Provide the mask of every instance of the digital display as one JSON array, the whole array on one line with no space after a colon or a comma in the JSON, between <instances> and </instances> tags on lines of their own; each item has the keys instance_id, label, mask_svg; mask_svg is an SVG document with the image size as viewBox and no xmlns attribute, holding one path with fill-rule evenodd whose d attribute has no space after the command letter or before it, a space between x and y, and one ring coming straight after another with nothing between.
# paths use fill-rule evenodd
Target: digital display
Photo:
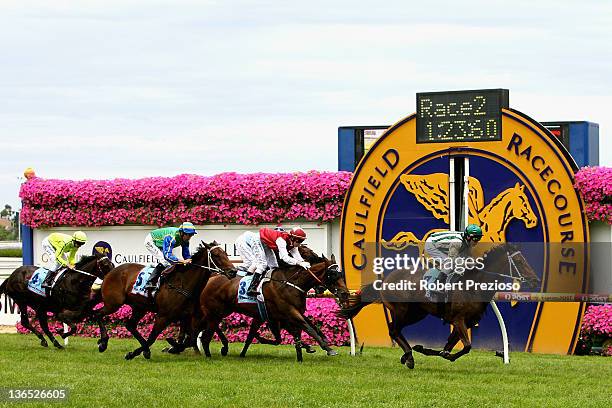
<instances>
[{"instance_id":1,"label":"digital display","mask_svg":"<svg viewBox=\"0 0 612 408\"><path fill-rule=\"evenodd\" d=\"M416 139L417 143L448 142L464 141L469 142L502 140L501 119L501 108L509 108L509 94L507 89L488 89L486 90L479 90L417 93L417 117L416 122L417 130Z\"/></svg>"}]
</instances>

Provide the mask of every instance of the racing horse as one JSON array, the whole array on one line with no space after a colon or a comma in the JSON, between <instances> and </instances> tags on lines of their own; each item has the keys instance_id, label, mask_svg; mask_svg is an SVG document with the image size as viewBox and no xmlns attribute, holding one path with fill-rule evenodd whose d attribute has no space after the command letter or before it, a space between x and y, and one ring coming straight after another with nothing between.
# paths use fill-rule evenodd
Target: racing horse
<instances>
[{"instance_id":1,"label":"racing horse","mask_svg":"<svg viewBox=\"0 0 612 408\"><path fill-rule=\"evenodd\" d=\"M264 321L258 315L252 318L250 326L249 335L240 356L245 357L247 351L254 338L261 344L279 345L282 341L280 333L280 328L275 321L275 326L270 329L275 338L271 340L259 334L259 328L263 325ZM200 351L196 344L197 339L189 336L185 325L189 322L182 322L178 340L171 338L165 339L172 346L164 350L173 354L179 354L189 347L193 347L195 352L199 353ZM304 260L312 264L324 262L326 259L324 255L319 256L311 249L304 244L298 246L300 254ZM227 356L229 349L229 342L219 325L215 331L222 344L221 351L221 356ZM304 317L323 339L326 339L325 335L304 315L305 311L305 301L304 308L301 312ZM218 270L213 272L212 276L219 274L225 275L228 279L232 279L236 277L236 273L228 274L217 268ZM303 344L303 348L309 353L316 352L307 344ZM314 287L317 293L322 293L325 289L322 285ZM279 259L279 263L281 267L289 267L291 266ZM273 325L269 321L268 326ZM303 294L304 299L307 294Z\"/></svg>"},{"instance_id":2,"label":"racing horse","mask_svg":"<svg viewBox=\"0 0 612 408\"><path fill-rule=\"evenodd\" d=\"M279 268L273 271L269 281L262 289L265 300L265 305L269 318L273 323L269 326L276 339L275 344L280 341L280 327L284 328L293 336L298 362L303 362L301 332L305 331L318 342L329 355L336 355L335 351L329 346L325 337L304 315L306 304L306 292L316 286L324 286L338 297L347 300L349 293L333 256L331 260L327 260L313 265L307 270L298 265L287 268ZM223 318L234 312L238 312L254 318L241 356L244 356L252 340L256 337L257 331L262 322L257 305L253 303L238 303L237 299L241 277L230 279L226 276L219 275L212 277L200 295L200 320L194 323L195 333L202 332L202 343L206 357L211 357L209 346L212 338Z\"/></svg>"},{"instance_id":3,"label":"racing horse","mask_svg":"<svg viewBox=\"0 0 612 408\"><path fill-rule=\"evenodd\" d=\"M156 340L159 334L171 323L177 321L184 321L193 311L199 295L209 279L212 271L218 268L230 272L234 267L224 250L215 242L208 244L202 242L191 258L192 262L188 264L176 264L172 266L164 273L167 277L160 287L154 299L137 294L132 293L133 287L144 265L132 263L123 264L112 270L107 276L102 285L101 292L104 306L96 311L96 316L101 318L118 310L120 306L126 304L131 306L132 312L130 318L125 322L125 326L139 342L141 346L125 355L126 360L130 360L142 353L145 358L149 359L151 355L150 347ZM156 313L155 319L152 330L147 340L138 332L137 325L147 311ZM98 342L98 348L100 352L104 352L108 345L109 338L105 326L101 330L101 337Z\"/></svg>"},{"instance_id":4,"label":"racing horse","mask_svg":"<svg viewBox=\"0 0 612 408\"><path fill-rule=\"evenodd\" d=\"M484 254L482 269L467 271L456 283L465 282L469 279L479 283L487 285L485 290L452 290L446 293L447 297L445 302L432 302L426 296L425 291L419 289L419 281L423 279L424 269L412 274L403 270L394 271L384 278L383 285L407 281L415 283L416 291L406 291L375 290L373 284L365 285L359 294L355 295L351 306L343 308L336 313L340 316L348 319L354 317L366 306L372 303L382 303L390 312L391 319L388 323L389 335L402 349L404 353L400 361L410 369L414 368L413 350L426 355L437 355L450 361L454 360L470 352L471 346L468 329L474 327L481 319L489 303L495 295L495 290L490 290L489 284L501 277L526 281L531 287L539 283L539 279L521 252L512 243L493 243ZM420 345L410 346L402 331L405 326L412 325L424 319L428 315L433 315L453 325L453 329L443 349L439 350L428 349ZM460 340L464 347L456 353L451 354L452 349Z\"/></svg>"},{"instance_id":5,"label":"racing horse","mask_svg":"<svg viewBox=\"0 0 612 408\"><path fill-rule=\"evenodd\" d=\"M113 269L114 265L106 256L98 254L81 258L76 264L74 269L66 269L51 290L48 296L42 296L28 289L28 283L39 266L24 265L18 268L0 285L0 293L4 293L15 301L20 311L22 325L37 336L40 340L40 345L47 348L48 344L42 333L32 326L27 315L27 306L34 310L42 330L56 348L63 349L62 345L55 339L48 326L48 312L54 313L56 319L71 326L70 331L61 334L62 339L70 336L75 330L75 323L90 315L96 299L90 297L92 284L96 278L104 279L105 275ZM102 325L102 321L98 321L98 325Z\"/></svg>"}]
</instances>

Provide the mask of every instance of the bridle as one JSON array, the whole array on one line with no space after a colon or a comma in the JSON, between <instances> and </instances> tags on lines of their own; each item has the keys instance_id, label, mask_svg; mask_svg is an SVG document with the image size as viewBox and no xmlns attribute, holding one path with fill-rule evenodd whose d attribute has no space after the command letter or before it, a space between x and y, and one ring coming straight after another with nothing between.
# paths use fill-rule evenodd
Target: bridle
<instances>
[{"instance_id":1,"label":"bridle","mask_svg":"<svg viewBox=\"0 0 612 408\"><path fill-rule=\"evenodd\" d=\"M509 273L507 274L490 272L484 271L486 273L508 278L515 280L517 280L522 283L528 280L521 274L519 269L515 262L514 257L522 253L518 250L512 253L506 251L506 254L508 262Z\"/></svg>"},{"instance_id":2,"label":"bridle","mask_svg":"<svg viewBox=\"0 0 612 408\"><path fill-rule=\"evenodd\" d=\"M228 272L226 271L221 268L215 263L213 258L212 255L212 251L215 249L220 249L224 251L224 249L221 245L217 245L210 248L207 248L207 264L206 266L202 265L192 264L190 265L193 266L219 273L224 274Z\"/></svg>"}]
</instances>

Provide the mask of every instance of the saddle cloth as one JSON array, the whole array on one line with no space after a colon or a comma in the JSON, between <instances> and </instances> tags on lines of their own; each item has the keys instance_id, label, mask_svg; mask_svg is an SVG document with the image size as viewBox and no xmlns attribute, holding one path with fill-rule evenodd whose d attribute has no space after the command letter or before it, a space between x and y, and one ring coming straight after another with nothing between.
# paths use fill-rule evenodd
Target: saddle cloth
<instances>
[{"instance_id":1,"label":"saddle cloth","mask_svg":"<svg viewBox=\"0 0 612 408\"><path fill-rule=\"evenodd\" d=\"M247 291L252 281L253 275L247 275L241 278L239 285L238 291L237 298L238 303L247 304L257 304L258 310L262 320L266 321L270 321L265 304L265 301L263 293L263 285L269 281L270 281L271 271L272 270L268 270L265 275L260 282L258 286L258 290L259 294L255 297L248 296Z\"/></svg>"},{"instance_id":2,"label":"saddle cloth","mask_svg":"<svg viewBox=\"0 0 612 408\"><path fill-rule=\"evenodd\" d=\"M149 295L148 291L144 289L151 277L152 272L156 268L153 266L145 266L139 273L132 288L131 293L134 294L140 295L144 297L148 297Z\"/></svg>"},{"instance_id":3,"label":"saddle cloth","mask_svg":"<svg viewBox=\"0 0 612 408\"><path fill-rule=\"evenodd\" d=\"M28 283L28 289L33 292L41 296L46 296L46 292L44 288L42 288L42 284L46 278L50 271L45 268L41 267L34 271Z\"/></svg>"}]
</instances>

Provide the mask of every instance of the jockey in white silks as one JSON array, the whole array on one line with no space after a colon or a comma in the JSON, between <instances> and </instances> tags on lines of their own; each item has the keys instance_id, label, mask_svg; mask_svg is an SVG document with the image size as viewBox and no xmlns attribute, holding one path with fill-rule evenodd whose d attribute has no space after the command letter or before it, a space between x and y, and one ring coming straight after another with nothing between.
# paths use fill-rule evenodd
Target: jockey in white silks
<instances>
[{"instance_id":1,"label":"jockey in white silks","mask_svg":"<svg viewBox=\"0 0 612 408\"><path fill-rule=\"evenodd\" d=\"M302 228L296 227L289 231L275 230L267 228L263 228L256 232L247 231L238 237L235 243L236 249L243 261L244 268L249 272L255 273L246 295L253 296L257 294L257 288L262 278L265 271L269 268L277 268L278 264L274 251L277 250L281 260L290 265L298 265L307 270L311 265L302 258L299 253L298 247L306 238L306 234Z\"/></svg>"}]
</instances>

